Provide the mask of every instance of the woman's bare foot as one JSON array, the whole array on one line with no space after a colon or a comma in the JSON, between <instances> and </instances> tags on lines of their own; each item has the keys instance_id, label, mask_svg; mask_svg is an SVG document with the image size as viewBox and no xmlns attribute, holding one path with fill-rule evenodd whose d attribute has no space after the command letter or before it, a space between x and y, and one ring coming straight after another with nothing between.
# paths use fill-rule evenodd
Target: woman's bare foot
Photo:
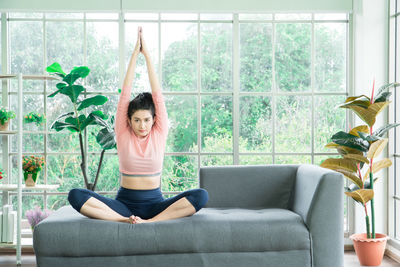
<instances>
[{"instance_id":1,"label":"woman's bare foot","mask_svg":"<svg viewBox=\"0 0 400 267\"><path fill-rule=\"evenodd\" d=\"M129 223L132 224L136 224L136 217L138 216L132 215L127 219L128 224Z\"/></svg>"},{"instance_id":2,"label":"woman's bare foot","mask_svg":"<svg viewBox=\"0 0 400 267\"><path fill-rule=\"evenodd\" d=\"M146 220L139 217L140 216L135 216L135 222L136 224L145 223L149 223L153 221L150 219Z\"/></svg>"}]
</instances>

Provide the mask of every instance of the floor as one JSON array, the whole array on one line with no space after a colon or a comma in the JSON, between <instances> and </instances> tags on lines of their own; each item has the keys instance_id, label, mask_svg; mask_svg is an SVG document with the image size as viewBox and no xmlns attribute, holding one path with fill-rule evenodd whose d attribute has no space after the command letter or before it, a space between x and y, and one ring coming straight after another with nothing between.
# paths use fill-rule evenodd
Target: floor
<instances>
[{"instance_id":1,"label":"floor","mask_svg":"<svg viewBox=\"0 0 400 267\"><path fill-rule=\"evenodd\" d=\"M355 267L360 266L357 257L355 253L351 251L345 251L344 258L344 267ZM0 255L0 267L12 267L16 266L15 261L17 256L13 255L6 255L2 254L4 255ZM22 267L36 267L36 262L35 255L31 254L23 254L22 261ZM384 267L400 267L400 263L395 262L395 261L390 258L385 256L381 265L379 266Z\"/></svg>"}]
</instances>

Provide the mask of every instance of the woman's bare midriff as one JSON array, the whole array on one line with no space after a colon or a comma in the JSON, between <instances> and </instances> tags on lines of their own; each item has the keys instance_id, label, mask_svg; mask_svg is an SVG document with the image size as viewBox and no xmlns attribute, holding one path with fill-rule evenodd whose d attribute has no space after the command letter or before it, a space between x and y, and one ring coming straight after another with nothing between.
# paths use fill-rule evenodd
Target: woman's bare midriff
<instances>
[{"instance_id":1,"label":"woman's bare midriff","mask_svg":"<svg viewBox=\"0 0 400 267\"><path fill-rule=\"evenodd\" d=\"M154 189L160 187L160 175L155 176L135 177L131 177L122 175L121 178L121 186L128 189L146 190L150 189Z\"/></svg>"}]
</instances>

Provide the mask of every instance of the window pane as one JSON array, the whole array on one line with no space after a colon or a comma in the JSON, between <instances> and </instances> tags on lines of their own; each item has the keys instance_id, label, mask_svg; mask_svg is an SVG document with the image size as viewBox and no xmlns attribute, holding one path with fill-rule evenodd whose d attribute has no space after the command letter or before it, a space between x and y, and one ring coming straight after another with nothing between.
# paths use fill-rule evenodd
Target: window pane
<instances>
[{"instance_id":1,"label":"window pane","mask_svg":"<svg viewBox=\"0 0 400 267\"><path fill-rule=\"evenodd\" d=\"M197 87L197 25L192 23L162 23L161 25L162 65L162 78L164 91L196 91Z\"/></svg>"},{"instance_id":2,"label":"window pane","mask_svg":"<svg viewBox=\"0 0 400 267\"><path fill-rule=\"evenodd\" d=\"M240 26L240 90L245 91L262 92L271 91L272 81L272 24L241 23Z\"/></svg>"},{"instance_id":3,"label":"window pane","mask_svg":"<svg viewBox=\"0 0 400 267\"><path fill-rule=\"evenodd\" d=\"M347 14L343 13L336 13L338 14L332 13L334 14L315 14L315 19L318 20L347 20Z\"/></svg>"},{"instance_id":4,"label":"window pane","mask_svg":"<svg viewBox=\"0 0 400 267\"><path fill-rule=\"evenodd\" d=\"M49 133L47 136L47 147L49 152L80 152L79 138L78 134L74 133L70 133L68 130L64 130L58 133Z\"/></svg>"},{"instance_id":5,"label":"window pane","mask_svg":"<svg viewBox=\"0 0 400 267\"><path fill-rule=\"evenodd\" d=\"M22 203L21 207L22 213L21 215L22 219L26 219L26 211L34 209L38 206L39 207L43 210L43 196L31 195L23 195L22 198ZM10 204L14 205L13 206L12 209L17 212L17 206L18 208L17 201L18 203L17 195L13 195L12 197L11 195L11 200Z\"/></svg>"},{"instance_id":6,"label":"window pane","mask_svg":"<svg viewBox=\"0 0 400 267\"><path fill-rule=\"evenodd\" d=\"M45 13L45 17L48 19L60 18L65 19L83 19L83 13L73 13L59 12L57 13Z\"/></svg>"},{"instance_id":7,"label":"window pane","mask_svg":"<svg viewBox=\"0 0 400 267\"><path fill-rule=\"evenodd\" d=\"M9 13L9 18L41 18L43 17L43 13L19 13L15 12L17 13Z\"/></svg>"},{"instance_id":8,"label":"window pane","mask_svg":"<svg viewBox=\"0 0 400 267\"><path fill-rule=\"evenodd\" d=\"M198 15L193 13L192 14L174 13L165 13L161 14L161 19L164 20L196 20L198 19Z\"/></svg>"},{"instance_id":9,"label":"window pane","mask_svg":"<svg viewBox=\"0 0 400 267\"><path fill-rule=\"evenodd\" d=\"M201 96L202 114L202 130L202 152L232 152L232 96Z\"/></svg>"},{"instance_id":10,"label":"window pane","mask_svg":"<svg viewBox=\"0 0 400 267\"><path fill-rule=\"evenodd\" d=\"M288 156L278 155L280 156L276 156L275 163L276 164L311 164L311 156L305 155L286 155Z\"/></svg>"},{"instance_id":11,"label":"window pane","mask_svg":"<svg viewBox=\"0 0 400 267\"><path fill-rule=\"evenodd\" d=\"M61 66L65 73L69 73L73 67L83 65L83 55L84 51L83 36L83 22L46 22L46 38L47 56L46 67L56 62L60 63Z\"/></svg>"},{"instance_id":12,"label":"window pane","mask_svg":"<svg viewBox=\"0 0 400 267\"><path fill-rule=\"evenodd\" d=\"M232 20L232 14L200 14L200 20Z\"/></svg>"},{"instance_id":13,"label":"window pane","mask_svg":"<svg viewBox=\"0 0 400 267\"><path fill-rule=\"evenodd\" d=\"M158 24L154 23L126 23L125 33L126 45L126 53L125 57L126 69L127 69L133 51L135 47L137 41L138 27L141 26L143 31L142 33L150 54L157 75L159 71L159 55L158 51L159 46L158 29ZM139 92L148 91L146 92L151 92L151 89L148 76L147 67L144 56L142 54L138 57L135 78L132 91L135 95Z\"/></svg>"},{"instance_id":14,"label":"window pane","mask_svg":"<svg viewBox=\"0 0 400 267\"><path fill-rule=\"evenodd\" d=\"M116 191L119 189L120 183L119 165L118 156L114 155L104 154L100 171L98 178L97 184L95 190L98 191ZM96 154L90 154L88 157L88 163L87 161L88 170L87 175L89 183L94 183L100 162L100 153Z\"/></svg>"},{"instance_id":15,"label":"window pane","mask_svg":"<svg viewBox=\"0 0 400 267\"><path fill-rule=\"evenodd\" d=\"M118 37L118 23L114 22L87 22L87 65L91 71L86 80L88 84L87 90L94 91L115 91L119 84L118 81L119 62Z\"/></svg>"},{"instance_id":16,"label":"window pane","mask_svg":"<svg viewBox=\"0 0 400 267\"><path fill-rule=\"evenodd\" d=\"M47 198L47 208L54 211L57 210L62 207L68 205L70 205L67 195L48 195Z\"/></svg>"},{"instance_id":17,"label":"window pane","mask_svg":"<svg viewBox=\"0 0 400 267\"><path fill-rule=\"evenodd\" d=\"M158 14L156 13L125 13L125 19L132 20L157 20L158 18Z\"/></svg>"},{"instance_id":18,"label":"window pane","mask_svg":"<svg viewBox=\"0 0 400 267\"><path fill-rule=\"evenodd\" d=\"M47 180L48 184L59 184L60 186L58 189L59 192L67 192L73 188L85 188L84 178L80 167L81 161L81 157L76 155L49 155L46 162L48 175Z\"/></svg>"},{"instance_id":19,"label":"window pane","mask_svg":"<svg viewBox=\"0 0 400 267\"><path fill-rule=\"evenodd\" d=\"M37 74L41 74L44 72L43 65L43 44L42 40L43 32L43 23L39 21L12 21L9 22L10 28L10 47L11 73Z\"/></svg>"},{"instance_id":20,"label":"window pane","mask_svg":"<svg viewBox=\"0 0 400 267\"><path fill-rule=\"evenodd\" d=\"M336 150L332 149L325 148L325 144L326 145L331 142L331 138L337 131L346 131L346 109L336 108L336 106L345 101L345 96L315 96L315 133L314 131L315 139L315 152L336 152Z\"/></svg>"},{"instance_id":21,"label":"window pane","mask_svg":"<svg viewBox=\"0 0 400 267\"><path fill-rule=\"evenodd\" d=\"M198 182L198 171L197 156L165 156L164 159L162 174L162 185L161 191L184 191L190 189L199 187Z\"/></svg>"},{"instance_id":22,"label":"window pane","mask_svg":"<svg viewBox=\"0 0 400 267\"><path fill-rule=\"evenodd\" d=\"M212 23L201 24L201 45L202 67L201 71L202 83L202 91L232 91L232 24L222 23L224 24Z\"/></svg>"},{"instance_id":23,"label":"window pane","mask_svg":"<svg viewBox=\"0 0 400 267\"><path fill-rule=\"evenodd\" d=\"M118 19L118 13L86 13L86 18L89 19Z\"/></svg>"},{"instance_id":24,"label":"window pane","mask_svg":"<svg viewBox=\"0 0 400 267\"><path fill-rule=\"evenodd\" d=\"M227 155L211 155L207 156L202 156L201 159L201 166L218 166L233 165L233 156Z\"/></svg>"},{"instance_id":25,"label":"window pane","mask_svg":"<svg viewBox=\"0 0 400 267\"><path fill-rule=\"evenodd\" d=\"M276 136L275 142L276 152L311 152L311 98L307 96L278 96L276 107L277 111L276 124Z\"/></svg>"},{"instance_id":26,"label":"window pane","mask_svg":"<svg viewBox=\"0 0 400 267\"><path fill-rule=\"evenodd\" d=\"M170 124L166 148L166 152L198 152L197 140L198 132L197 122L198 124L197 115L197 96L179 96L171 95L166 97L165 97L168 116Z\"/></svg>"},{"instance_id":27,"label":"window pane","mask_svg":"<svg viewBox=\"0 0 400 267\"><path fill-rule=\"evenodd\" d=\"M240 129L239 152L272 152L272 121L271 114L272 116L271 97L251 96L246 96L244 97L240 97L240 123L239 121Z\"/></svg>"},{"instance_id":28,"label":"window pane","mask_svg":"<svg viewBox=\"0 0 400 267\"><path fill-rule=\"evenodd\" d=\"M276 81L278 90L285 91L305 91L310 90L311 78L311 29L310 24L293 23L289 24L282 24L276 24L276 48L275 53L276 61L275 65L276 69Z\"/></svg>"},{"instance_id":29,"label":"window pane","mask_svg":"<svg viewBox=\"0 0 400 267\"><path fill-rule=\"evenodd\" d=\"M293 14L276 14L275 17L276 20L310 20L311 18L311 14L297 14L291 13Z\"/></svg>"},{"instance_id":30,"label":"window pane","mask_svg":"<svg viewBox=\"0 0 400 267\"><path fill-rule=\"evenodd\" d=\"M240 156L239 159L240 160L239 164L242 165L260 165L271 164L273 163L272 156L257 155L253 155L249 156L245 155L246 156Z\"/></svg>"},{"instance_id":31,"label":"window pane","mask_svg":"<svg viewBox=\"0 0 400 267\"><path fill-rule=\"evenodd\" d=\"M22 137L22 150L24 153L27 152L31 153L40 152L44 153L44 135L42 134L30 134L24 133ZM17 151L17 135L12 135L12 139L11 137L12 142L11 151L16 153Z\"/></svg>"},{"instance_id":32,"label":"window pane","mask_svg":"<svg viewBox=\"0 0 400 267\"><path fill-rule=\"evenodd\" d=\"M316 59L315 66L315 76L316 90L318 91L341 92L346 92L346 24L338 23L322 23L315 25L315 55Z\"/></svg>"},{"instance_id":33,"label":"window pane","mask_svg":"<svg viewBox=\"0 0 400 267\"><path fill-rule=\"evenodd\" d=\"M272 14L239 14L239 19L242 20L272 20Z\"/></svg>"}]
</instances>

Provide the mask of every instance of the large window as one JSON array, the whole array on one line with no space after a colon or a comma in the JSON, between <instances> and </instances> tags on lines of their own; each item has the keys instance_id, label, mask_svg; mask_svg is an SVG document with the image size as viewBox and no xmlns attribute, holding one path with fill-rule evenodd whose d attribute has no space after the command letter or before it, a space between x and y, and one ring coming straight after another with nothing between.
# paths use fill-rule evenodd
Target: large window
<instances>
[{"instance_id":1,"label":"large window","mask_svg":"<svg viewBox=\"0 0 400 267\"><path fill-rule=\"evenodd\" d=\"M162 180L162 190L167 194L198 187L198 171L200 167L213 165L306 163L317 164L336 153L324 148L333 133L346 127L346 112L342 109L335 109L336 105L344 101L348 90L348 19L346 14L217 14L109 13L105 14L85 13L3 13L7 20L9 42L2 40L2 47L9 46L8 65L11 73L44 74L46 66L58 61L66 71L77 65L87 65L92 70L85 82L86 95L102 93L109 98L102 111L114 116L118 100L118 90L136 40L137 27L141 25L160 79L165 97L170 123ZM72 108L62 94L52 98L47 97L55 88L55 82L25 82L24 83L24 110L46 113L47 124L39 129L34 126L24 126L23 154L45 155L47 164L41 174L40 183L61 184L57 192L23 194L23 213L35 205L55 209L67 204L66 195L71 188L84 186L80 165L80 149L77 135L65 132L56 133L49 127L58 115ZM106 151L97 189L107 195L114 195L119 186L118 158L116 151ZM84 141L88 152L88 174L91 180L95 176L101 151L91 132L97 132L97 128L88 128ZM142 91L150 91L145 62L140 58L133 90L134 95ZM9 137L8 156L2 160L16 171L16 137ZM10 107L16 110L16 82L7 85ZM14 174L10 182L16 182Z\"/></svg>"}]
</instances>

